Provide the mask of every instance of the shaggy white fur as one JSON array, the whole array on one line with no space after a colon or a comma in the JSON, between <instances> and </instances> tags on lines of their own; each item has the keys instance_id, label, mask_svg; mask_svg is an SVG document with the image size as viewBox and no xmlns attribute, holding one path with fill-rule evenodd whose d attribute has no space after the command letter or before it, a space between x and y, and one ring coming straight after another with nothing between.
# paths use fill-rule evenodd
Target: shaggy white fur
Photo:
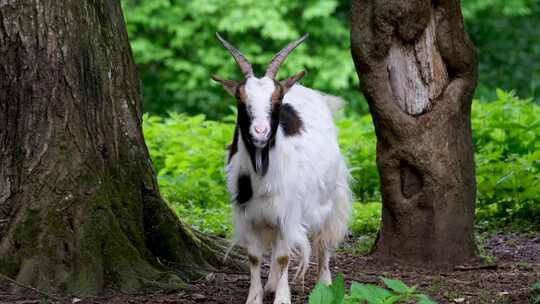
<instances>
[{"instance_id":1,"label":"shaggy white fur","mask_svg":"<svg viewBox=\"0 0 540 304\"><path fill-rule=\"evenodd\" d=\"M241 174L250 176L253 195L247 203L240 205L234 204L234 243L247 248L252 264L252 280L247 303L262 303L263 291L260 278L260 263L264 251L272 247L271 272L265 290L276 291L276 299L274 303L290 303L290 294L287 275L288 256L298 257L299 265L296 274L302 280L308 266L311 253L311 238L319 256L319 279L329 285L331 278L328 265L330 253L345 236L351 207L351 196L349 186L349 175L337 141L337 131L331 114L342 105L341 99L296 84L284 95L283 104L290 104L298 113L303 125L301 133L293 136L285 136L281 125L277 130L274 147L269 151L269 167L267 173L262 176L256 173L251 163L249 154L240 135L238 143L238 152L232 156L226 168L228 189L234 201L238 191L238 179ZM248 77L246 84L247 104L253 117L252 124L270 126L270 97L275 87L273 81L267 77L260 78Z\"/></svg>"}]
</instances>

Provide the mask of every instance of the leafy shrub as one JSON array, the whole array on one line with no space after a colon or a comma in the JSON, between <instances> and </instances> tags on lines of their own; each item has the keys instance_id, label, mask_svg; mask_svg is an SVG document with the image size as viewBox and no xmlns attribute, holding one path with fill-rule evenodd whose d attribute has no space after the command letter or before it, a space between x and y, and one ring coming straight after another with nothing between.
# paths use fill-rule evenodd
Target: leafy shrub
<instances>
[{"instance_id":1,"label":"leafy shrub","mask_svg":"<svg viewBox=\"0 0 540 304\"><path fill-rule=\"evenodd\" d=\"M476 171L478 192L477 207L477 222L483 225L496 226L540 225L540 107L529 100L523 100L516 98L513 94L497 90L498 100L488 103L473 103L472 122L474 133L473 137L476 150Z\"/></svg>"},{"instance_id":2,"label":"leafy shrub","mask_svg":"<svg viewBox=\"0 0 540 304\"><path fill-rule=\"evenodd\" d=\"M232 137L234 124L227 122L218 122L205 119L204 115L190 116L183 114L169 113L169 117L150 116L145 114L143 128L145 137L158 178L160 189L163 195L178 215L199 230L224 235L230 230L230 207L228 203L229 199L225 185L224 169L225 151Z\"/></svg>"},{"instance_id":3,"label":"leafy shrub","mask_svg":"<svg viewBox=\"0 0 540 304\"><path fill-rule=\"evenodd\" d=\"M346 295L343 274L338 274L330 286L325 286L324 284L318 283L312 291L309 297L309 304L364 304L362 303L376 304L410 303L411 300L415 300L419 304L436 304L429 297L424 294L415 292L417 286L409 287L399 280L390 279L381 277L381 280L388 289L382 288L378 286L370 284L364 284L355 282L351 282L350 293Z\"/></svg>"},{"instance_id":4,"label":"leafy shrub","mask_svg":"<svg viewBox=\"0 0 540 304\"><path fill-rule=\"evenodd\" d=\"M358 200L363 202L380 200L379 186L379 177L375 161L376 149L376 141L374 137L374 129L371 116L367 115L360 116L356 115L337 120L337 126L339 129L339 143L343 154L347 161L348 165L353 181L352 186L352 190Z\"/></svg>"},{"instance_id":5,"label":"leafy shrub","mask_svg":"<svg viewBox=\"0 0 540 304\"><path fill-rule=\"evenodd\" d=\"M364 235L375 236L379 228L381 217L381 206L380 202L363 202L361 201L353 204L352 217L350 224L350 228L354 234L359 235Z\"/></svg>"}]
</instances>

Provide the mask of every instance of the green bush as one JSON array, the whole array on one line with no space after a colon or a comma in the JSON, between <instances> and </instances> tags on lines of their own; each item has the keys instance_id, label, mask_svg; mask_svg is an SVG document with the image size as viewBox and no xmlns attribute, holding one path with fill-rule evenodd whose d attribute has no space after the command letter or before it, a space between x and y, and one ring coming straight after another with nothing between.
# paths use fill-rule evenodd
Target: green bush
<instances>
[{"instance_id":1,"label":"green bush","mask_svg":"<svg viewBox=\"0 0 540 304\"><path fill-rule=\"evenodd\" d=\"M224 235L230 230L230 208L228 195L225 185L224 170L225 150L232 137L234 124L229 122L218 122L205 119L204 115L190 116L183 114L169 113L168 118L145 115L143 121L143 128L147 145L157 174L161 192L165 198L178 215L199 230Z\"/></svg>"},{"instance_id":2,"label":"green bush","mask_svg":"<svg viewBox=\"0 0 540 304\"><path fill-rule=\"evenodd\" d=\"M417 286L409 287L400 280L390 279L381 277L381 280L387 288L387 289L371 284L364 284L356 282L351 282L350 293L346 294L343 274L338 274L330 286L326 286L319 282L312 291L309 297L308 304L364 304L362 303L376 304L411 303L411 300L415 300L419 304L437 304L424 294L418 293L416 291Z\"/></svg>"},{"instance_id":3,"label":"green bush","mask_svg":"<svg viewBox=\"0 0 540 304\"><path fill-rule=\"evenodd\" d=\"M309 72L303 83L323 91L338 94L351 102L349 109L366 114L367 108L357 90L358 84L349 48L349 20L351 1L326 0L280 1L236 0L225 1L138 0L122 0L130 41L143 83L144 111L163 115L168 111L186 112L192 114L204 113L212 119L220 119L227 114L229 102L223 89L212 83L209 76L215 72L227 78L237 79L241 76L233 60L215 38L214 33L219 31L242 51L252 61L256 72L261 73L274 53L281 49L285 44L305 33L310 33L309 39L295 51L282 68L281 77L297 72L305 67ZM462 0L461 4L466 23L466 28L477 48L480 65L480 86L475 95L482 99L494 99L494 88L515 89L520 96L532 96L540 101L540 31L536 30L540 14L540 0Z\"/></svg>"},{"instance_id":4,"label":"green bush","mask_svg":"<svg viewBox=\"0 0 540 304\"><path fill-rule=\"evenodd\" d=\"M336 122L339 129L339 143L343 154L347 161L350 172L353 179L352 186L352 190L358 200L364 202L380 200L379 186L379 177L375 161L376 149L376 142L374 136L374 129L370 115L364 115L362 116L355 115L340 119Z\"/></svg>"},{"instance_id":5,"label":"green bush","mask_svg":"<svg viewBox=\"0 0 540 304\"><path fill-rule=\"evenodd\" d=\"M473 137L476 149L476 172L478 191L476 220L480 225L493 227L533 225L540 226L540 107L530 100L523 100L516 98L513 94L497 90L498 100L488 103L473 103L472 122L474 133Z\"/></svg>"},{"instance_id":6,"label":"green bush","mask_svg":"<svg viewBox=\"0 0 540 304\"><path fill-rule=\"evenodd\" d=\"M353 204L352 214L352 218L350 224L350 228L353 233L357 235L364 235L375 236L378 231L380 223L381 213L381 203L377 201L378 202L370 202L358 201L358 203Z\"/></svg>"},{"instance_id":7,"label":"green bush","mask_svg":"<svg viewBox=\"0 0 540 304\"><path fill-rule=\"evenodd\" d=\"M513 94L497 90L497 101L485 103L476 101L473 105L472 118L473 136L476 152L476 171L478 191L477 210L477 223L482 227L492 228L508 226L523 227L538 226L540 222L540 107L530 100L517 99ZM202 115L192 116L170 113L168 117L144 115L144 132L163 195L180 216L200 230L225 236L230 230L230 207L225 185L224 170L226 148L232 138L234 123L231 116L221 122L208 120ZM355 234L373 236L378 228L380 220L380 207L379 180L375 162L375 137L370 115L337 118L340 145L351 171L353 192L358 202L354 204L351 228Z\"/></svg>"},{"instance_id":8,"label":"green bush","mask_svg":"<svg viewBox=\"0 0 540 304\"><path fill-rule=\"evenodd\" d=\"M202 112L212 118L220 118L228 112L229 99L224 90L210 80L210 75L216 73L226 78L237 79L241 77L234 60L216 39L215 32L222 32L223 36L243 52L253 65L256 73L261 75L274 54L288 43L306 33L310 33L310 38L293 53L279 72L283 78L306 68L308 72L302 83L330 93L337 93L354 102L352 108L367 109L355 89L358 82L350 53L348 19L350 1L325 0L277 1L242 0L222 1L215 0L205 1L159 0L148 1L134 0L122 0L131 45L142 77L145 112L162 113L172 110L196 114Z\"/></svg>"},{"instance_id":9,"label":"green bush","mask_svg":"<svg viewBox=\"0 0 540 304\"><path fill-rule=\"evenodd\" d=\"M466 29L471 37L478 51L479 65L479 80L480 85L476 92L476 97L487 100L493 100L495 96L493 88L502 88L506 90L514 89L519 96L532 96L536 102L540 102L540 51L540 32L537 28L540 17L540 0L462 0L462 8L466 23Z\"/></svg>"}]
</instances>

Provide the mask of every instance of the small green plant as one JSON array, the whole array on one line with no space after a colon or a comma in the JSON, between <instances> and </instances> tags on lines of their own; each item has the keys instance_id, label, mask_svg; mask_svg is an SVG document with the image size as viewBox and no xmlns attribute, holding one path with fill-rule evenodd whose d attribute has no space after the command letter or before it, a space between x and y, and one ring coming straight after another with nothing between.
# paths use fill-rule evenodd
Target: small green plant
<instances>
[{"instance_id":1,"label":"small green plant","mask_svg":"<svg viewBox=\"0 0 540 304\"><path fill-rule=\"evenodd\" d=\"M462 299L463 297L460 293L454 290L448 290L444 292L443 295L447 300L454 302L459 301L458 299Z\"/></svg>"},{"instance_id":2,"label":"small green plant","mask_svg":"<svg viewBox=\"0 0 540 304\"><path fill-rule=\"evenodd\" d=\"M533 285L530 298L530 303L535 304L540 304L540 280Z\"/></svg>"},{"instance_id":3,"label":"small green plant","mask_svg":"<svg viewBox=\"0 0 540 304\"><path fill-rule=\"evenodd\" d=\"M487 250L486 252L485 246L487 239L490 234L486 232L477 232L479 233L475 233L475 242L478 255L481 259L483 263L487 265L495 263L494 262L494 257L489 254Z\"/></svg>"},{"instance_id":4,"label":"small green plant","mask_svg":"<svg viewBox=\"0 0 540 304\"><path fill-rule=\"evenodd\" d=\"M419 304L436 304L427 295L416 292L416 286L409 287L400 280L391 279L380 277L386 288L384 288L371 284L364 284L356 282L351 282L350 293L346 294L343 274L338 274L330 286L326 286L320 283L316 285L309 297L309 304L380 304L409 303L414 300Z\"/></svg>"}]
</instances>

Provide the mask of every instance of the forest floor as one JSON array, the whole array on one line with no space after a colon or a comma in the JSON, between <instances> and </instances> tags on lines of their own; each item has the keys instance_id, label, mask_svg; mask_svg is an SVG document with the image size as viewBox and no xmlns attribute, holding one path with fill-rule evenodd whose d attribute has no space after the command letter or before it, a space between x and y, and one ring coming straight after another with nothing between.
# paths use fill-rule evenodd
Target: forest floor
<instances>
[{"instance_id":1,"label":"forest floor","mask_svg":"<svg viewBox=\"0 0 540 304\"><path fill-rule=\"evenodd\" d=\"M357 244L354 240L349 240L333 259L331 267L334 273L344 273L347 284L353 281L380 284L380 276L399 279L410 285L418 285L418 290L426 294L440 303L531 303L532 286L540 280L540 233L525 235L514 233L498 233L481 240L481 251L486 264L437 271L414 268L401 265L381 264L366 254L358 253ZM64 302L75 304L112 304L129 303L133 304L146 303L164 304L175 303L244 303L249 289L249 273L212 273L192 284L188 290L152 291L135 295L118 294L86 299L70 298ZM3 286L0 290L0 303L17 303L21 304L46 303L58 303L59 301L45 299L31 292L23 296L10 294L8 285L0 280ZM306 277L304 288L299 284L292 283L293 303L307 303L308 292L313 288L316 277L313 265ZM268 264L264 264L263 277L268 273ZM272 303L272 296L267 296L264 303Z\"/></svg>"}]
</instances>

